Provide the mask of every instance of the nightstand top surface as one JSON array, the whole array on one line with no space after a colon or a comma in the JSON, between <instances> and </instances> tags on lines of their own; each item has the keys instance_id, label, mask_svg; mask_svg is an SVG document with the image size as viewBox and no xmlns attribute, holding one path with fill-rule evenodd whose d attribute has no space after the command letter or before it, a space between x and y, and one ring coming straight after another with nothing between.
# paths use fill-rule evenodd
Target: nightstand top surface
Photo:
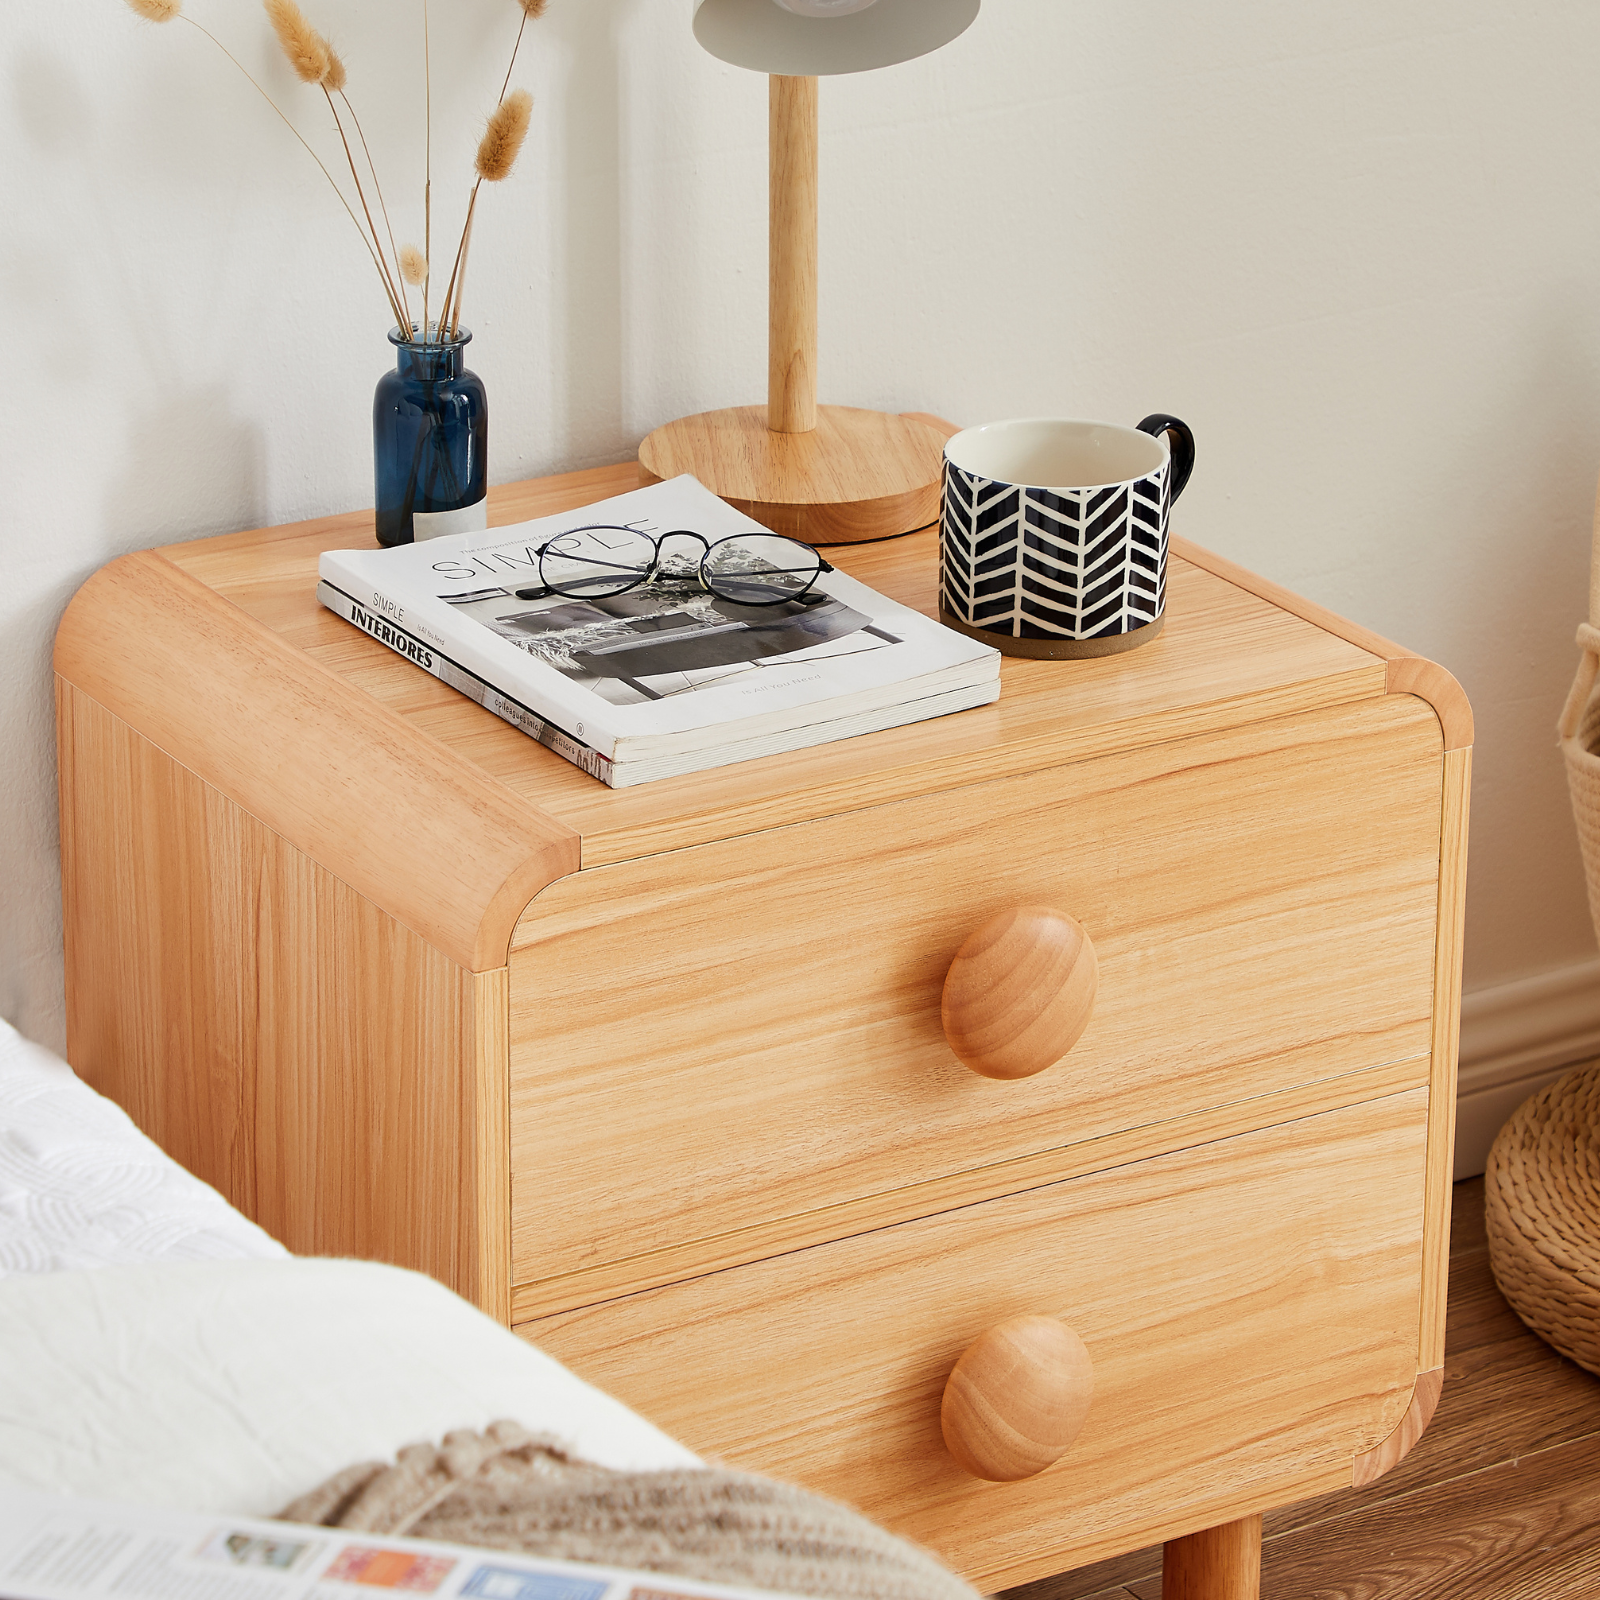
<instances>
[{"instance_id":1,"label":"nightstand top surface","mask_svg":"<svg viewBox=\"0 0 1600 1600\"><path fill-rule=\"evenodd\" d=\"M1155 641L1126 654L1084 661L1005 660L1001 699L989 706L844 741L620 790L609 789L324 609L314 599L317 555L322 549L372 545L369 512L165 546L159 552L326 669L337 674L580 836L583 866L879 803L1277 715L1384 694L1389 645L1332 618L1177 541L1171 563L1165 631ZM842 570L931 617L937 610L937 534L931 530L880 543L832 548L827 554ZM620 493L637 486L637 468L631 463L491 489L491 525L515 523Z\"/></svg>"}]
</instances>

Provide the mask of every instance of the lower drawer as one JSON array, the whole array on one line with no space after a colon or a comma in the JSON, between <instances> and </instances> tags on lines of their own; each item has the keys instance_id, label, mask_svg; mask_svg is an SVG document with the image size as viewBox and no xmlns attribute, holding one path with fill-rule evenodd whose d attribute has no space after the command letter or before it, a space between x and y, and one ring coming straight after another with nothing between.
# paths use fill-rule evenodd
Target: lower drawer
<instances>
[{"instance_id":1,"label":"lower drawer","mask_svg":"<svg viewBox=\"0 0 1600 1600\"><path fill-rule=\"evenodd\" d=\"M1427 1091L1418 1089L521 1325L518 1331L701 1452L844 1499L934 1550L988 1591L1351 1482L1352 1458L1384 1439L1406 1411L1416 1373ZM1029 1312L1062 1316L1083 1339L1094 1364L1095 1394L1079 1439L1056 1466L1020 1483L984 1484L958 1469L943 1445L939 1416L944 1381L963 1348L992 1324Z\"/></svg>"}]
</instances>

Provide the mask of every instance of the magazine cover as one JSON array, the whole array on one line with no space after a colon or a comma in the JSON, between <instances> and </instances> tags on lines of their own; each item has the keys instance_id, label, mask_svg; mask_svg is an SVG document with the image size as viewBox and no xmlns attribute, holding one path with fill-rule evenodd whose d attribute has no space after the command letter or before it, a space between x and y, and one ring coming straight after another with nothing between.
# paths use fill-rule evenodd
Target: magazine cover
<instances>
[{"instance_id":1,"label":"magazine cover","mask_svg":"<svg viewBox=\"0 0 1600 1600\"><path fill-rule=\"evenodd\" d=\"M780 539L685 476L555 517L384 550L324 552L320 561L324 603L364 627L341 597L366 610L396 635L382 641L418 659L407 639L489 686L607 761L705 751L823 723L844 722L929 700L924 715L998 697L999 653L886 598L834 569L807 547Z\"/></svg>"},{"instance_id":2,"label":"magazine cover","mask_svg":"<svg viewBox=\"0 0 1600 1600\"><path fill-rule=\"evenodd\" d=\"M372 1591L434 1596L436 1600L745 1600L765 1600L768 1591L489 1549L238 1516L200 1514L18 1490L0 1491L0 1595L7 1600L89 1600L117 1596L158 1596L168 1600L307 1600Z\"/></svg>"}]
</instances>

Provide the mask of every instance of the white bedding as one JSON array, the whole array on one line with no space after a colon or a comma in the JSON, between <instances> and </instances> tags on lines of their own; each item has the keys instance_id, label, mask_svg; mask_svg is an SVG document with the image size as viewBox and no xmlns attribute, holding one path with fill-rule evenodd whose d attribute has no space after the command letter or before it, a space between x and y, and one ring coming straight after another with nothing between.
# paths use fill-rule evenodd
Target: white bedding
<instances>
[{"instance_id":1,"label":"white bedding","mask_svg":"<svg viewBox=\"0 0 1600 1600\"><path fill-rule=\"evenodd\" d=\"M288 1256L284 1247L231 1207L217 1192L176 1164L139 1130L118 1106L94 1092L51 1052L24 1039L0 1019L0 1275L159 1261L194 1261Z\"/></svg>"},{"instance_id":2,"label":"white bedding","mask_svg":"<svg viewBox=\"0 0 1600 1600\"><path fill-rule=\"evenodd\" d=\"M347 1465L392 1457L405 1444L508 1417L561 1440L579 1457L622 1469L694 1466L699 1458L624 1407L427 1277L377 1263L292 1258L279 1260L160 1264L17 1277L0 1284L0 1485L207 1511L270 1515Z\"/></svg>"},{"instance_id":3,"label":"white bedding","mask_svg":"<svg viewBox=\"0 0 1600 1600\"><path fill-rule=\"evenodd\" d=\"M59 1059L0 1024L0 1485L214 1512L267 1515L357 1460L390 1459L403 1445L508 1417L561 1440L579 1457L620 1468L698 1466L697 1456L429 1278L377 1263L295 1258L141 1134L121 1110L88 1088Z\"/></svg>"}]
</instances>

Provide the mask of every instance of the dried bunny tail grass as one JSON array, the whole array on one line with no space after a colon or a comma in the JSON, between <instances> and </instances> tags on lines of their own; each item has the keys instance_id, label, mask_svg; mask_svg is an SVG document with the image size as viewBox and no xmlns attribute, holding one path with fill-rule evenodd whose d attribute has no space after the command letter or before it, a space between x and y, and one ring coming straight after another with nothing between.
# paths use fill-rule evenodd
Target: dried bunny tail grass
<instances>
[{"instance_id":1,"label":"dried bunny tail grass","mask_svg":"<svg viewBox=\"0 0 1600 1600\"><path fill-rule=\"evenodd\" d=\"M181 0L126 0L133 11L146 20L159 23L171 20L181 13Z\"/></svg>"},{"instance_id":2,"label":"dried bunny tail grass","mask_svg":"<svg viewBox=\"0 0 1600 1600\"><path fill-rule=\"evenodd\" d=\"M414 245L409 244L399 249L399 262L403 278L410 286L419 287L425 283L429 275L429 266L426 256Z\"/></svg>"},{"instance_id":3,"label":"dried bunny tail grass","mask_svg":"<svg viewBox=\"0 0 1600 1600\"><path fill-rule=\"evenodd\" d=\"M490 117L476 155L475 168L481 180L492 182L502 181L510 173L527 133L531 116L532 97L526 90L518 89L503 99Z\"/></svg>"},{"instance_id":4,"label":"dried bunny tail grass","mask_svg":"<svg viewBox=\"0 0 1600 1600\"><path fill-rule=\"evenodd\" d=\"M328 68L320 83L330 94L343 92L347 81L346 69L342 60L329 42L319 35L319 40L327 56Z\"/></svg>"},{"instance_id":5,"label":"dried bunny tail grass","mask_svg":"<svg viewBox=\"0 0 1600 1600\"><path fill-rule=\"evenodd\" d=\"M520 0L523 11L529 19L536 20L544 14L547 4L547 0Z\"/></svg>"},{"instance_id":6,"label":"dried bunny tail grass","mask_svg":"<svg viewBox=\"0 0 1600 1600\"><path fill-rule=\"evenodd\" d=\"M263 0L265 10L290 65L304 83L321 84L330 70L329 53L323 40L307 21L294 0Z\"/></svg>"}]
</instances>

